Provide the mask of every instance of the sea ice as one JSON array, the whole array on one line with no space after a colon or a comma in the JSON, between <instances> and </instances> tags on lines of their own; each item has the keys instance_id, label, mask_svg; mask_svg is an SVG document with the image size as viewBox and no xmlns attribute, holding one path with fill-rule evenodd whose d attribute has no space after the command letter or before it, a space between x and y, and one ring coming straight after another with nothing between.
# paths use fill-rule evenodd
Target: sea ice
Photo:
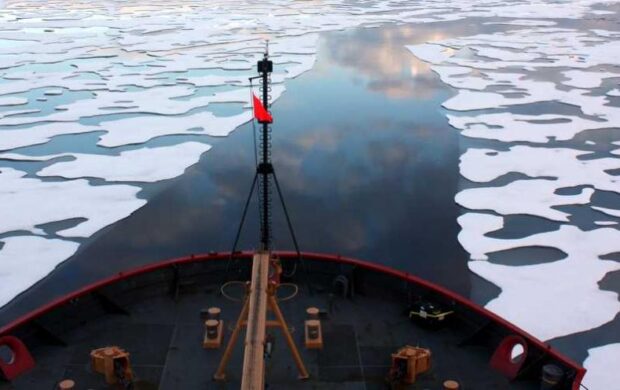
<instances>
[{"instance_id":1,"label":"sea ice","mask_svg":"<svg viewBox=\"0 0 620 390\"><path fill-rule=\"evenodd\" d=\"M151 116L122 119L101 123L101 126L108 132L100 137L99 145L107 147L115 147L123 145L140 144L159 136L181 134L194 134L216 136L226 136L236 128L252 119L252 113L248 111L237 115L225 117L218 117L207 111L184 116L171 116L157 117Z\"/></svg>"},{"instance_id":2,"label":"sea ice","mask_svg":"<svg viewBox=\"0 0 620 390\"><path fill-rule=\"evenodd\" d=\"M17 237L7 237L0 239L4 245L0 251L0 306L4 306L17 295L47 275L60 263L75 253L78 247L78 243L57 239L49 239L37 236L21 236Z\"/></svg>"},{"instance_id":3,"label":"sea ice","mask_svg":"<svg viewBox=\"0 0 620 390\"><path fill-rule=\"evenodd\" d=\"M589 389L595 390L598 389L606 389L617 383L618 377L618 368L617 364L620 360L620 343L616 343L588 349L588 356L584 362L584 367L587 371L587 375L584 379L583 384Z\"/></svg>"},{"instance_id":4,"label":"sea ice","mask_svg":"<svg viewBox=\"0 0 620 390\"><path fill-rule=\"evenodd\" d=\"M425 44L414 45L406 46L413 54L421 60L433 64L441 64L455 53L453 49L436 44L425 43Z\"/></svg>"},{"instance_id":5,"label":"sea ice","mask_svg":"<svg viewBox=\"0 0 620 390\"><path fill-rule=\"evenodd\" d=\"M500 295L487 304L487 308L521 327L540 339L545 340L596 328L614 319L620 308L617 293L599 290L597 283L609 272L620 270L620 263L608 260L601 260L591 257L587 261L572 258L549 263L515 267L496 264L483 261L473 261L468 264L472 271L502 288ZM616 235L613 240L620 240ZM610 231L618 232L615 228Z\"/></svg>"},{"instance_id":6,"label":"sea ice","mask_svg":"<svg viewBox=\"0 0 620 390\"><path fill-rule=\"evenodd\" d=\"M620 250L620 231L613 228L601 228L589 231L583 231L574 226L564 225L555 231L541 233L518 239L500 239L488 237L484 235L488 229L465 230L481 219L474 213L468 213L458 219L463 229L459 236L459 240L472 256L469 266L472 271L502 288L500 295L485 306L539 338L544 340L598 327L612 320L620 308L616 293L600 290L597 283L609 272L620 270L620 263L609 260L601 260L599 256ZM485 261L489 253L520 247L531 247L535 246L560 248L568 256L564 259L548 263L524 266L512 266L496 264Z\"/></svg>"},{"instance_id":7,"label":"sea ice","mask_svg":"<svg viewBox=\"0 0 620 390\"><path fill-rule=\"evenodd\" d=\"M553 178L556 188L572 187L586 185L602 190L620 193L620 178L610 174L606 171L620 168L620 160L616 158L603 158L583 160L578 159L590 153L573 149L561 148L533 147L522 145L516 145L505 151L497 151L490 149L469 149L461 156L460 169L462 175L469 180L476 182L489 182L501 176L511 172L519 172L533 178Z\"/></svg>"},{"instance_id":8,"label":"sea ice","mask_svg":"<svg viewBox=\"0 0 620 390\"><path fill-rule=\"evenodd\" d=\"M63 94L63 90L61 89L49 89L44 91L44 95L49 96L54 96L61 95Z\"/></svg>"},{"instance_id":9,"label":"sea ice","mask_svg":"<svg viewBox=\"0 0 620 390\"><path fill-rule=\"evenodd\" d=\"M498 187L488 187L472 188L461 191L456 195L455 200L458 204L471 210L492 210L503 215L518 214L533 215L557 221L568 221L569 214L552 208L557 206L589 203L594 190L590 188L584 188L574 195L557 195L558 184L552 180L531 179L514 181L504 186Z\"/></svg>"},{"instance_id":10,"label":"sea ice","mask_svg":"<svg viewBox=\"0 0 620 390\"><path fill-rule=\"evenodd\" d=\"M518 97L506 96L502 93L479 91L473 91L465 89L460 89L456 96L449 99L442 104L446 109L457 111L465 111L489 109L494 109L539 102L558 100L565 100L570 104L580 102L584 104L590 103L588 98L585 98L581 95L565 93L556 90L555 84L551 82L528 80L522 77L518 82L518 88L524 91L522 96Z\"/></svg>"},{"instance_id":11,"label":"sea ice","mask_svg":"<svg viewBox=\"0 0 620 390\"><path fill-rule=\"evenodd\" d=\"M122 152L117 156L85 154L72 154L75 160L55 163L37 172L37 176L60 176L66 178L74 178L95 177L110 181L153 182L174 178L182 174L186 168L196 163L201 155L210 149L209 145L197 142L186 142L181 144L166 147L146 148Z\"/></svg>"},{"instance_id":12,"label":"sea ice","mask_svg":"<svg viewBox=\"0 0 620 390\"><path fill-rule=\"evenodd\" d=\"M28 99L26 98L21 97L5 96L0 96L0 106L10 106L23 105L28 103Z\"/></svg>"},{"instance_id":13,"label":"sea ice","mask_svg":"<svg viewBox=\"0 0 620 390\"><path fill-rule=\"evenodd\" d=\"M68 122L66 123L59 123L41 124L27 128L13 129L2 129L0 139L0 150L8 150L23 147L47 143L53 137L59 135L84 133L96 131L101 129L95 126L88 126L75 122Z\"/></svg>"},{"instance_id":14,"label":"sea ice","mask_svg":"<svg viewBox=\"0 0 620 390\"><path fill-rule=\"evenodd\" d=\"M585 119L576 116L552 114L532 115L525 115L504 112L500 113L481 114L477 116L447 115L450 125L461 130L462 135L473 138L495 139L504 142L510 142L523 141L537 143L546 143L553 139L558 140L569 140L583 131L603 128L610 126L604 122Z\"/></svg>"},{"instance_id":15,"label":"sea ice","mask_svg":"<svg viewBox=\"0 0 620 390\"><path fill-rule=\"evenodd\" d=\"M616 217L620 218L620 210L616 209L604 208L605 207L592 206L591 208L595 210L599 211L610 216Z\"/></svg>"},{"instance_id":16,"label":"sea ice","mask_svg":"<svg viewBox=\"0 0 620 390\"><path fill-rule=\"evenodd\" d=\"M600 86L605 79L610 78L615 78L620 77L620 73L600 72L591 72L579 70L572 70L563 72L563 75L569 79L562 84L579 88L588 89L596 88Z\"/></svg>"},{"instance_id":17,"label":"sea ice","mask_svg":"<svg viewBox=\"0 0 620 390\"><path fill-rule=\"evenodd\" d=\"M458 222L462 229L458 235L458 239L460 243L469 254L471 259L476 260L488 260L487 253L495 250L489 250L487 246L481 247L478 243L479 239L488 233L499 230L504 227L503 217L490 214L474 213L465 213L458 218Z\"/></svg>"},{"instance_id":18,"label":"sea ice","mask_svg":"<svg viewBox=\"0 0 620 390\"><path fill-rule=\"evenodd\" d=\"M87 220L73 227L57 232L62 237L88 237L97 231L110 224L126 217L145 203L143 199L137 199L136 195L140 191L139 187L124 185L91 186L86 180L54 181L44 181L25 177L25 172L9 168L2 168L0 175L0 214L3 220L0 233L24 230L33 231L37 225L75 218L86 218Z\"/></svg>"},{"instance_id":19,"label":"sea ice","mask_svg":"<svg viewBox=\"0 0 620 390\"><path fill-rule=\"evenodd\" d=\"M594 225L595 224L599 226L608 226L617 225L618 223L619 222L609 221L594 221Z\"/></svg>"},{"instance_id":20,"label":"sea ice","mask_svg":"<svg viewBox=\"0 0 620 390\"><path fill-rule=\"evenodd\" d=\"M497 22L487 22L483 24L487 25L491 25L496 24L504 25L527 26L540 26L538 27L547 26L553 26L557 24L556 22L547 20L523 19L517 19L513 20Z\"/></svg>"},{"instance_id":21,"label":"sea ice","mask_svg":"<svg viewBox=\"0 0 620 390\"><path fill-rule=\"evenodd\" d=\"M185 113L192 109L208 104L210 98L204 97L188 100L177 100L181 98L193 95L196 91L193 87L178 85L180 86L150 88L137 91L102 91L96 92L93 98L80 100L57 107L58 112L42 117L16 117L0 119L0 125L12 125L27 124L48 121L76 121L82 118L119 113L150 113L164 115L172 115Z\"/></svg>"}]
</instances>

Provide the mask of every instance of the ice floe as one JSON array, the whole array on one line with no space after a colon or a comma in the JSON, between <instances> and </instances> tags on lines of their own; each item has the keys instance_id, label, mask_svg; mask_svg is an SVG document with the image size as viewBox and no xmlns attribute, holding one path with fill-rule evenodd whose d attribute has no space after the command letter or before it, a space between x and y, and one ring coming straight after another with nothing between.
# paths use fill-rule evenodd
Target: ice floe
<instances>
[{"instance_id":1,"label":"ice floe","mask_svg":"<svg viewBox=\"0 0 620 390\"><path fill-rule=\"evenodd\" d=\"M595 224L599 226L607 226L618 225L618 222L612 221L594 221L594 225Z\"/></svg>"},{"instance_id":2,"label":"ice floe","mask_svg":"<svg viewBox=\"0 0 620 390\"><path fill-rule=\"evenodd\" d=\"M483 237L488 233L496 231L504 227L504 222L503 217L490 214L474 213L467 213L462 215L458 218L458 222L462 229L458 236L459 241L461 244L474 260L484 260L488 259L486 252L493 252L493 250L489 251L487 247L482 247L478 244L478 240Z\"/></svg>"},{"instance_id":3,"label":"ice floe","mask_svg":"<svg viewBox=\"0 0 620 390\"><path fill-rule=\"evenodd\" d=\"M37 179L25 177L25 172L10 168L1 168L0 179L0 213L3 217L0 233L25 230L34 232L37 225L75 218L86 218L86 221L79 223L73 227L57 232L58 235L65 237L88 237L97 231L129 215L144 204L144 200L135 197L141 188L135 186L121 185L92 186L85 180L53 181L42 181Z\"/></svg>"},{"instance_id":4,"label":"ice floe","mask_svg":"<svg viewBox=\"0 0 620 390\"><path fill-rule=\"evenodd\" d=\"M23 147L47 143L51 138L60 135L86 133L101 130L98 126L88 126L75 122L66 122L64 123L57 123L41 124L31 127L15 129L2 129L0 139L0 150L8 150Z\"/></svg>"},{"instance_id":5,"label":"ice floe","mask_svg":"<svg viewBox=\"0 0 620 390\"><path fill-rule=\"evenodd\" d=\"M592 209L599 211L603 213L611 216L620 218L620 210L607 208L596 206L592 206Z\"/></svg>"},{"instance_id":6,"label":"ice floe","mask_svg":"<svg viewBox=\"0 0 620 390\"><path fill-rule=\"evenodd\" d=\"M537 216L557 221L567 221L570 214L554 209L555 206L582 204L588 204L594 191L590 188L580 189L576 195L557 195L558 184L553 180L532 179L534 180L520 180L498 187L490 187L472 188L461 191L456 195L455 200L459 205L472 210L491 210L503 215L520 214Z\"/></svg>"},{"instance_id":7,"label":"ice floe","mask_svg":"<svg viewBox=\"0 0 620 390\"><path fill-rule=\"evenodd\" d=\"M497 24L504 25L527 26L552 26L556 25L556 22L548 20L524 19L518 19L514 20L510 20L498 22L489 22L483 23L487 25Z\"/></svg>"},{"instance_id":8,"label":"ice floe","mask_svg":"<svg viewBox=\"0 0 620 390\"><path fill-rule=\"evenodd\" d=\"M66 178L77 178L92 177L101 178L107 181L154 182L176 177L182 174L187 167L196 163L201 155L210 149L209 145L196 142L188 142L172 146L153 148L146 148L122 152L118 156L112 155L72 154L74 160L55 163L37 172L37 176L58 176Z\"/></svg>"},{"instance_id":9,"label":"ice floe","mask_svg":"<svg viewBox=\"0 0 620 390\"><path fill-rule=\"evenodd\" d=\"M609 40L599 34L593 36L588 32L569 29L551 27L547 28L533 27L533 28L490 34L481 34L469 37L450 39L438 42L407 46L412 53L425 61L436 64L468 66L474 68L484 70L496 70L510 67L514 69L538 69L564 67L583 69L601 65L613 65L616 61L614 53L620 46L620 42L613 40ZM507 58L487 58L483 56L469 55L457 55L464 49L475 55L479 50L487 50L492 49L503 49L495 52L496 56L503 51ZM517 55L536 60L532 61L514 60L515 51L521 52ZM505 49L514 49L510 51Z\"/></svg>"},{"instance_id":10,"label":"ice floe","mask_svg":"<svg viewBox=\"0 0 620 390\"><path fill-rule=\"evenodd\" d=\"M612 320L620 309L617 293L599 290L597 283L609 272L620 270L620 263L609 260L601 260L599 256L620 250L620 229L601 228L585 232L574 226L564 225L555 231L536 234L520 239L499 239L485 236L489 229L498 230L499 219L476 213L469 213L462 216L458 220L463 229L458 239L469 252L474 260L468 264L472 271L502 288L500 295L487 304L488 308L522 327L539 338L544 340L594 328ZM485 260L488 253L528 246L557 247L568 255L565 259L547 263L523 266L511 266L491 263ZM483 221L485 228L466 229Z\"/></svg>"},{"instance_id":11,"label":"ice floe","mask_svg":"<svg viewBox=\"0 0 620 390\"><path fill-rule=\"evenodd\" d=\"M44 95L49 96L54 96L61 95L63 94L63 90L61 89L49 89L44 91Z\"/></svg>"},{"instance_id":12,"label":"ice floe","mask_svg":"<svg viewBox=\"0 0 620 390\"><path fill-rule=\"evenodd\" d=\"M75 253L79 245L78 243L59 239L51 239L35 236L19 236L0 238L0 242L4 244L0 250L0 306L4 305L20 293L47 275L60 263Z\"/></svg>"},{"instance_id":13,"label":"ice floe","mask_svg":"<svg viewBox=\"0 0 620 390\"><path fill-rule=\"evenodd\" d=\"M457 95L449 99L442 104L446 109L457 111L467 111L502 108L541 102L550 102L557 101L579 107L586 115L598 115L606 118L611 115L613 119L618 116L618 107L604 106L609 100L603 96L592 96L581 90L564 91L557 89L555 83L527 79L524 74L516 83L512 85L513 89L508 89L502 93L462 89L458 91ZM510 96L516 92L521 96ZM484 73L488 76L493 73Z\"/></svg>"},{"instance_id":14,"label":"ice floe","mask_svg":"<svg viewBox=\"0 0 620 390\"><path fill-rule=\"evenodd\" d=\"M96 91L92 99L85 99L62 105L56 107L57 112L51 114L44 117L13 117L0 119L0 125L17 125L28 124L46 121L76 121L82 118L119 113L129 114L134 113L149 113L163 115L183 114L195 108L208 104L209 98L205 97L189 100L177 100L181 98L191 96L196 92L192 86L180 86L150 88L137 91Z\"/></svg>"},{"instance_id":15,"label":"ice floe","mask_svg":"<svg viewBox=\"0 0 620 390\"><path fill-rule=\"evenodd\" d=\"M454 50L450 48L435 44L429 43L422 44L406 46L413 54L421 60L429 63L438 65L443 63L448 59L454 54Z\"/></svg>"},{"instance_id":16,"label":"ice floe","mask_svg":"<svg viewBox=\"0 0 620 390\"><path fill-rule=\"evenodd\" d=\"M598 347L592 348L588 350L588 356L584 362L584 366L587 370L587 374L584 380L584 385L589 389L605 389L617 383L618 378L617 374L618 368L617 364L620 360L620 343L615 343Z\"/></svg>"},{"instance_id":17,"label":"ice floe","mask_svg":"<svg viewBox=\"0 0 620 390\"><path fill-rule=\"evenodd\" d=\"M620 77L620 73L600 72L590 72L579 70L563 71L563 75L569 79L562 84L579 88L590 89L599 87L605 79L609 78L613 78Z\"/></svg>"},{"instance_id":18,"label":"ice floe","mask_svg":"<svg viewBox=\"0 0 620 390\"><path fill-rule=\"evenodd\" d=\"M251 120L253 115L248 111L237 115L225 117L218 117L207 110L196 114L180 116L153 117L153 116L130 118L107 122L102 122L101 126L108 132L100 137L99 145L109 147L142 143L154 138L166 135L185 134L199 134L214 136L226 136L237 127Z\"/></svg>"},{"instance_id":19,"label":"ice floe","mask_svg":"<svg viewBox=\"0 0 620 390\"><path fill-rule=\"evenodd\" d=\"M606 171L620 168L620 159L615 158L579 159L579 157L588 155L588 152L565 148L551 148L516 145L505 151L496 151L492 149L469 149L461 156L460 169L462 175L469 180L476 182L489 182L503 175L513 172L521 173L533 178L550 178L557 189L561 188L587 185L602 190L620 193L620 178L610 174ZM532 186L540 184L537 180ZM521 180L525 182L534 182L529 180Z\"/></svg>"},{"instance_id":20,"label":"ice floe","mask_svg":"<svg viewBox=\"0 0 620 390\"><path fill-rule=\"evenodd\" d=\"M0 106L8 106L23 105L28 103L28 99L26 98L21 97L5 96L4 97L0 96Z\"/></svg>"},{"instance_id":21,"label":"ice floe","mask_svg":"<svg viewBox=\"0 0 620 390\"><path fill-rule=\"evenodd\" d=\"M592 120L570 115L547 114L535 115L526 115L503 112L499 113L482 114L477 116L447 115L450 125L460 130L465 137L491 139L505 142L523 141L537 143L546 143L553 139L558 140L570 140L583 131L604 128L610 125L604 122Z\"/></svg>"}]
</instances>

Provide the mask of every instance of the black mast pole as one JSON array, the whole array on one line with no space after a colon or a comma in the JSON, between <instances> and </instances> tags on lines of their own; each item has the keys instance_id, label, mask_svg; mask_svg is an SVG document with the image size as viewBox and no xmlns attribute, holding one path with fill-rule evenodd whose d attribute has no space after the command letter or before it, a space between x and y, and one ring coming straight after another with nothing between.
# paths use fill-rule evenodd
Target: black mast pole
<instances>
[{"instance_id":1,"label":"black mast pole","mask_svg":"<svg viewBox=\"0 0 620 390\"><path fill-rule=\"evenodd\" d=\"M270 120L258 120L262 125L260 152L261 155L257 165L253 183L247 200L245 205L240 223L231 252L230 260L233 259L244 223L249 203L255 186L258 181L259 209L261 213L260 218L260 248L264 251L271 251L271 206L270 175L273 175L274 182L286 219L287 224L298 256L298 260L301 261L304 272L308 272L302 259L300 250L289 214L272 164L270 159L271 135ZM257 69L259 76L249 78L250 82L254 79L260 78L262 82L262 105L268 112L270 104L269 100L270 98L270 78L269 74L273 72L273 62L269 60L268 41L267 46L262 60L257 61ZM226 274L227 276L230 266L230 261L227 266ZM309 289L312 294L310 286Z\"/></svg>"},{"instance_id":2,"label":"black mast pole","mask_svg":"<svg viewBox=\"0 0 620 390\"><path fill-rule=\"evenodd\" d=\"M260 182L262 197L261 245L261 249L267 251L271 249L271 243L270 220L271 215L270 204L269 175L274 172L270 161L269 150L270 138L269 131L270 133L269 122L262 122L262 154L261 163L258 168L258 172L261 176ZM263 60L258 62L258 70L261 74L262 82L262 101L264 109L269 110L269 75L273 70L273 63L269 59L268 44L264 56Z\"/></svg>"}]
</instances>

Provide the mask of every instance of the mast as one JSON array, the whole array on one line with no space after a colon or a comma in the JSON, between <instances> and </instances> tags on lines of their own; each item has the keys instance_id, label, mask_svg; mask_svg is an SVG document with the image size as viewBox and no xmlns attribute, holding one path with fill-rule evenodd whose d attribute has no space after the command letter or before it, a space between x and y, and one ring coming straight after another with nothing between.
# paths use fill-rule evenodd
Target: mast
<instances>
[{"instance_id":1,"label":"mast","mask_svg":"<svg viewBox=\"0 0 620 390\"><path fill-rule=\"evenodd\" d=\"M235 344L243 327L247 330L245 339L243 372L241 386L242 390L264 390L265 378L265 351L267 327L275 327L281 330L299 372L299 379L308 379L309 374L278 304L277 295L282 269L279 259L271 254L271 199L270 176L272 176L299 259L300 252L279 184L270 157L270 138L272 117L269 113L270 75L273 71L273 62L269 59L268 44L263 59L256 64L259 76L251 77L250 81L257 78L261 79L262 107L258 107L258 98L252 97L255 101L255 116L262 126L260 152L260 159L257 163L254 179L247 198L231 254L232 261L254 189L258 183L260 222L260 250L254 254L253 259L251 278L247 286L244 304L236 324L214 376L214 380L226 380L225 371ZM272 313L275 319L268 321L268 313ZM231 261L227 266L227 275ZM257 108L262 111L257 115Z\"/></svg>"},{"instance_id":2,"label":"mast","mask_svg":"<svg viewBox=\"0 0 620 390\"><path fill-rule=\"evenodd\" d=\"M271 248L271 196L269 175L274 172L270 157L270 135L271 131L269 122L265 121L262 124L261 162L257 168L257 172L260 176L259 189L261 204L261 234L260 243L262 251L269 251ZM263 59L257 63L262 83L262 104L265 109L269 110L270 75L273 70L273 62L269 59L268 42L267 44Z\"/></svg>"},{"instance_id":3,"label":"mast","mask_svg":"<svg viewBox=\"0 0 620 390\"><path fill-rule=\"evenodd\" d=\"M272 205L272 189L271 176L275 186L296 252L301 259L300 251L293 227L275 171L271 161L271 116L268 111L270 106L271 76L273 69L273 62L269 59L268 42L262 59L257 62L258 76L248 78L250 82L255 79L261 79L262 108L268 119L256 118L262 126L260 135L261 143L258 148L260 156L257 162L256 172L244 207L241 219L231 252L231 261L234 256L254 190L258 190L260 223L260 251L272 251L272 233L271 229ZM230 266L230 261L225 272L227 279Z\"/></svg>"}]
</instances>

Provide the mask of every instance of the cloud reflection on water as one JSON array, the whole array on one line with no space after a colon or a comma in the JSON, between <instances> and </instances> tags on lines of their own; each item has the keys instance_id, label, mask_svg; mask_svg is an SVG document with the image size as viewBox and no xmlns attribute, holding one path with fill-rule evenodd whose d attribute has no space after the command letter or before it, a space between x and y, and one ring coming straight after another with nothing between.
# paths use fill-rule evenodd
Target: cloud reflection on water
<instances>
[{"instance_id":1,"label":"cloud reflection on water","mask_svg":"<svg viewBox=\"0 0 620 390\"><path fill-rule=\"evenodd\" d=\"M432 72L429 65L419 60L406 49L405 45L417 42L438 41L446 38L445 34L438 32L436 28L425 26L401 26L396 28L383 28L378 31L366 30L351 32L333 40L329 48L330 55L336 63L352 68L359 74L369 78L367 86L369 90L381 93L392 99L409 99L413 98L426 100L435 98L436 78ZM364 39L351 39L354 34Z\"/></svg>"}]
</instances>

